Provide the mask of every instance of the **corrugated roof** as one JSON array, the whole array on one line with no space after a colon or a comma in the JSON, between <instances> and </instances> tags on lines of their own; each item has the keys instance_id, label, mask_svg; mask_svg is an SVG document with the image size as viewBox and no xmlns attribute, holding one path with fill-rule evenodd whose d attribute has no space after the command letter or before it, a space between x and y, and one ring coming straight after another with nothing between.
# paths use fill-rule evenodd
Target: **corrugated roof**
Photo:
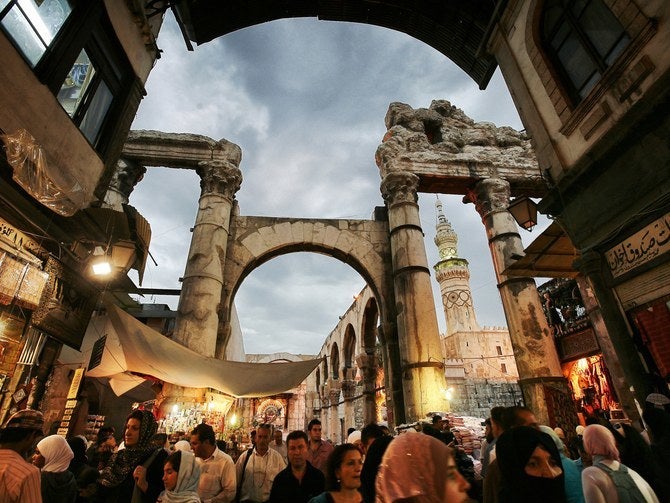
<instances>
[{"instance_id":1,"label":"corrugated roof","mask_svg":"<svg viewBox=\"0 0 670 503\"><path fill-rule=\"evenodd\" d=\"M503 274L515 277L575 277L578 273L572 264L580 256L569 238L557 222L552 222L550 226L524 250L525 256L517 261L506 269Z\"/></svg>"}]
</instances>

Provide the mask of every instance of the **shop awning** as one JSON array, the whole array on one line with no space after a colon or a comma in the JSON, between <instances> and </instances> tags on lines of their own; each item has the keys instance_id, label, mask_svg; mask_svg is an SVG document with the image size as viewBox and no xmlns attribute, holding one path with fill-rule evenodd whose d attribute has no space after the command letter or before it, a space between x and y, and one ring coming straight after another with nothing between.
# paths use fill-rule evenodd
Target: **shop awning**
<instances>
[{"instance_id":1,"label":"shop awning","mask_svg":"<svg viewBox=\"0 0 670 503\"><path fill-rule=\"evenodd\" d=\"M100 364L85 373L90 377L110 377L110 384L116 393L125 391L142 382L142 378L133 374L141 374L180 386L196 388L212 388L235 397L260 397L283 393L300 385L322 360L314 359L298 362L264 363L252 363L225 361L203 356L166 337L145 325L114 305L107 305L107 314L91 319L83 346L89 350L83 356L88 363L93 345L97 339L107 336Z\"/></svg>"},{"instance_id":2,"label":"shop awning","mask_svg":"<svg viewBox=\"0 0 670 503\"><path fill-rule=\"evenodd\" d=\"M557 222L552 222L547 229L524 250L525 255L510 266L504 271L505 275L511 277L560 277L564 278L577 276L578 272L574 268L573 263L580 255L566 234Z\"/></svg>"}]
</instances>

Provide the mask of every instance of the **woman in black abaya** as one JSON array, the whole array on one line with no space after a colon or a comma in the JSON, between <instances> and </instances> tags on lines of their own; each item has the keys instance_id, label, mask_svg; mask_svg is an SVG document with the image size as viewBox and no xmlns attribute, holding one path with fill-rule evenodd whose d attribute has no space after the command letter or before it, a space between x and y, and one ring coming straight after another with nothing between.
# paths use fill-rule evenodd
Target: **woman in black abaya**
<instances>
[{"instance_id":1,"label":"woman in black abaya","mask_svg":"<svg viewBox=\"0 0 670 503\"><path fill-rule=\"evenodd\" d=\"M499 498L499 503L565 503L564 476L560 456L555 444L550 436L531 427L523 426L510 429L503 433L498 439L496 445L496 455L503 478Z\"/></svg>"}]
</instances>

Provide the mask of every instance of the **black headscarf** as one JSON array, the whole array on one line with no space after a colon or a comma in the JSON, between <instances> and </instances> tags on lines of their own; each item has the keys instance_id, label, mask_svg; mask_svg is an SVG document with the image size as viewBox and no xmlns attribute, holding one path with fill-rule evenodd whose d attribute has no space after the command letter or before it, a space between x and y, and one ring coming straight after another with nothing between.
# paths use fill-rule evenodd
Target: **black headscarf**
<instances>
[{"instance_id":1,"label":"black headscarf","mask_svg":"<svg viewBox=\"0 0 670 503\"><path fill-rule=\"evenodd\" d=\"M553 439L547 434L528 426L510 428L500 436L496 443L496 459L503 476L502 487L500 498L501 503L513 502L520 503L540 502L545 503L565 503L564 474L552 479L528 475L525 471L525 467L534 450L539 446L548 452L558 466L562 467L559 453Z\"/></svg>"},{"instance_id":2,"label":"black headscarf","mask_svg":"<svg viewBox=\"0 0 670 503\"><path fill-rule=\"evenodd\" d=\"M144 410L142 411L136 410L127 417L126 424L131 419L135 418L140 420L139 440L137 444L132 446L128 446L114 454L107 465L102 471L100 475L100 483L106 487L115 487L123 482L126 477L139 465L143 463L156 449L151 444L151 438L156 433L157 427L157 423L151 411Z\"/></svg>"}]
</instances>

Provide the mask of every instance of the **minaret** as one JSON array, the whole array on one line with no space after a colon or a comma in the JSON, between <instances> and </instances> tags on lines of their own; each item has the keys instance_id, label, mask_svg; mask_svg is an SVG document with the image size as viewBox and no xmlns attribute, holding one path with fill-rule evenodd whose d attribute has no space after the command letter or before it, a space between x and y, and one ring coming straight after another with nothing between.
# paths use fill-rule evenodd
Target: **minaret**
<instances>
[{"instance_id":1,"label":"minaret","mask_svg":"<svg viewBox=\"0 0 670 503\"><path fill-rule=\"evenodd\" d=\"M459 332L481 331L476 319L469 282L470 275L467 260L458 257L457 243L458 237L442 211L442 204L439 197L436 201L437 218L435 243L438 248L440 260L434 267L436 278L440 286L447 328L445 336Z\"/></svg>"}]
</instances>

